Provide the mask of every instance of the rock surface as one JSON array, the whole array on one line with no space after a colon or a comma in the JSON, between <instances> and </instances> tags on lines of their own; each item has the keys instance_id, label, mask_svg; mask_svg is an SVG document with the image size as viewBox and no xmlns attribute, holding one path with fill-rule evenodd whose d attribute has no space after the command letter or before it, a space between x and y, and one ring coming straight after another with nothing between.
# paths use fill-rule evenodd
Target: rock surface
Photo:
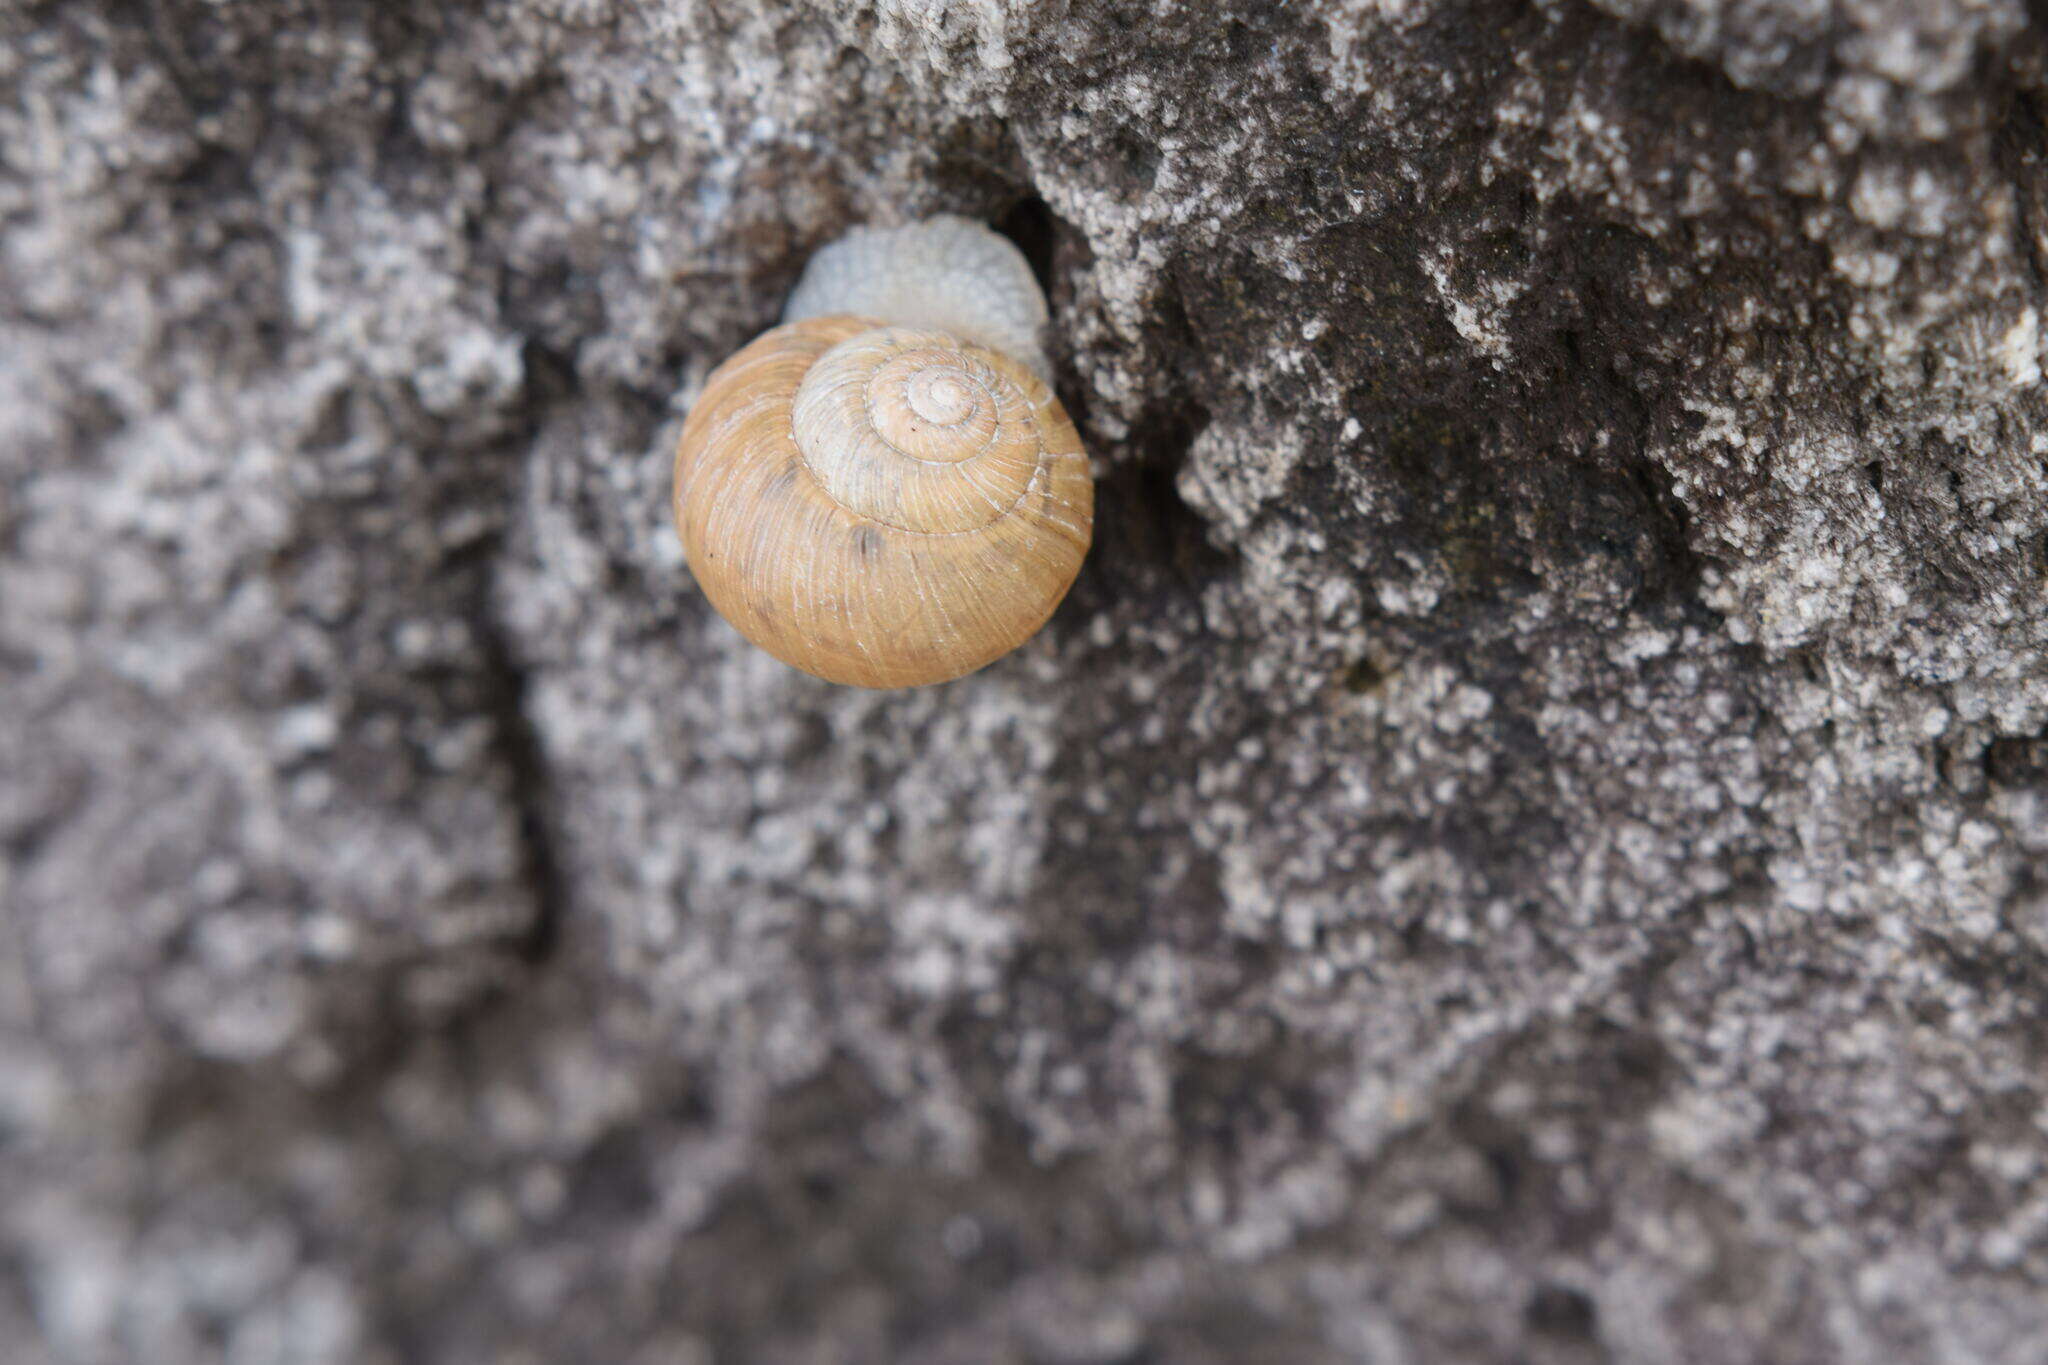
<instances>
[{"instance_id":1,"label":"rock surface","mask_svg":"<svg viewBox=\"0 0 2048 1365\"><path fill-rule=\"evenodd\" d=\"M0 1330L9 1362L903 1363L2040 1361L2048 1334L2048 295L2048 9L2038 0L865 0L465 0L15 0L0 11ZM1052 627L1021 654L955 686L884 696L816 684L748 648L704 606L666 526L667 447L707 369L772 320L807 254L850 225L948 210L1000 223L1049 282L1058 380L1102 475L1096 553Z\"/></svg>"}]
</instances>

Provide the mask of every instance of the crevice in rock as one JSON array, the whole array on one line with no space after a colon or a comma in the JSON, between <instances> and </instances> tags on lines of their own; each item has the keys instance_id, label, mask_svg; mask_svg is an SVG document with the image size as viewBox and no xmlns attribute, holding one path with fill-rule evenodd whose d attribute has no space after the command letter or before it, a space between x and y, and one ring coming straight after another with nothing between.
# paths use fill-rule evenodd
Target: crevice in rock
<instances>
[{"instance_id":1,"label":"crevice in rock","mask_svg":"<svg viewBox=\"0 0 2048 1365\"><path fill-rule=\"evenodd\" d=\"M1097 484L1097 547L1106 571L1128 571L1141 565L1164 570L1172 581L1199 586L1226 567L1230 558L1208 540L1207 525L1180 494L1176 482L1193 441L1207 424L1208 413L1191 399L1159 412L1134 433L1129 446L1136 457L1112 467Z\"/></svg>"},{"instance_id":2,"label":"crevice in rock","mask_svg":"<svg viewBox=\"0 0 2048 1365\"><path fill-rule=\"evenodd\" d=\"M1054 274L1056 244L1061 228L1046 201L1034 192L1020 199L994 223L995 230L1015 244L1024 255L1043 291L1051 293Z\"/></svg>"},{"instance_id":3,"label":"crevice in rock","mask_svg":"<svg viewBox=\"0 0 2048 1365\"><path fill-rule=\"evenodd\" d=\"M2013 236L2037 291L2048 278L2048 260L2044 260L2042 244L2044 230L2048 225L2048 150L2048 116L2041 93L2026 89L2013 90L2005 115L1993 138L1993 154L2001 174L2014 192L2016 222ZM2029 0L2036 23L2048 30L2048 0Z\"/></svg>"},{"instance_id":4,"label":"crevice in rock","mask_svg":"<svg viewBox=\"0 0 2048 1365\"><path fill-rule=\"evenodd\" d=\"M522 962L534 966L550 958L558 942L566 891L552 826L553 782L542 744L527 712L528 673L518 662L495 614L488 608L478 616L480 646L486 671L487 703L498 755L506 770L519 833L524 877L534 899L533 919L514 947Z\"/></svg>"},{"instance_id":5,"label":"crevice in rock","mask_svg":"<svg viewBox=\"0 0 2048 1365\"><path fill-rule=\"evenodd\" d=\"M505 551L502 537L492 537L479 585L480 601L475 614L487 712L491 719L495 751L507 774L520 840L524 882L535 900L532 920L513 948L520 960L532 966L549 959L557 945L567 893L554 831L555 784L544 746L529 714L530 675L501 616L496 579ZM567 359L540 345L529 342L522 358L527 383L514 429L506 438L505 502L514 502L525 468L517 456L539 438L549 412L576 397L577 380Z\"/></svg>"}]
</instances>

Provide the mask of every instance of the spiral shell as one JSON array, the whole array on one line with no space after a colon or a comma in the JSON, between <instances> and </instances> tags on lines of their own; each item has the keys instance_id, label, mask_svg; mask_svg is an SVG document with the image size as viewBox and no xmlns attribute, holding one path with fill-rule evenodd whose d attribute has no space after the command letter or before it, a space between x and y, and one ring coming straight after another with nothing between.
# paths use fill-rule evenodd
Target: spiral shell
<instances>
[{"instance_id":1,"label":"spiral shell","mask_svg":"<svg viewBox=\"0 0 2048 1365\"><path fill-rule=\"evenodd\" d=\"M787 324L765 334L716 369L687 420L676 457L674 508L678 530L694 573L713 605L745 636L784 662L829 680L872 687L916 686L960 677L1015 649L1041 627L1071 586L1091 541L1094 490L1078 434L1048 387L1022 363L949 333L830 315Z\"/></svg>"}]
</instances>

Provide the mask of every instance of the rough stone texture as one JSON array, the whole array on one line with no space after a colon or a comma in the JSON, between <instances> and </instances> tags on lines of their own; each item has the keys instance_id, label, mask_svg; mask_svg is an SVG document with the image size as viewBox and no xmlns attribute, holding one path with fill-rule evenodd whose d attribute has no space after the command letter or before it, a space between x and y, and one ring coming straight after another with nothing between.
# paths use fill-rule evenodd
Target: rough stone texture
<instances>
[{"instance_id":1,"label":"rough stone texture","mask_svg":"<svg viewBox=\"0 0 2048 1365\"><path fill-rule=\"evenodd\" d=\"M705 0L9 0L0 14L0 1331L8 1362L1181 1363L2048 1360L2048 297L2048 9L2036 0L874 0L856 4ZM943 210L1001 222L1047 275L1059 380L1102 474L1097 552L1052 627L1021 654L955 686L894 696L832 689L747 649L693 590L665 522L667 448L706 370L772 320L808 252L849 225Z\"/></svg>"}]
</instances>

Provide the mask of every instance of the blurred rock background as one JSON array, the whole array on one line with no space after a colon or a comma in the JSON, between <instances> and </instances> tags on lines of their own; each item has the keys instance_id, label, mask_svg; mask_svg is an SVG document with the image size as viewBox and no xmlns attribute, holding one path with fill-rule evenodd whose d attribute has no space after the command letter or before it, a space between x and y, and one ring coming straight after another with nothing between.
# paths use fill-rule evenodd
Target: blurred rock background
<instances>
[{"instance_id":1,"label":"blurred rock background","mask_svg":"<svg viewBox=\"0 0 2048 1365\"><path fill-rule=\"evenodd\" d=\"M2037 0L819 0L8 0L0 15L0 1326L9 1365L151 1361L663 1365L2043 1361L2048 1323L2048 411L2042 380L2048 216L2048 10ZM1099 461L1098 547L1053 626L1023 652L960 684L903 695L835 690L746 648L694 590L666 522L668 447L707 369L771 322L808 253L850 225L948 210L998 222L1047 280L1061 390Z\"/></svg>"}]
</instances>

